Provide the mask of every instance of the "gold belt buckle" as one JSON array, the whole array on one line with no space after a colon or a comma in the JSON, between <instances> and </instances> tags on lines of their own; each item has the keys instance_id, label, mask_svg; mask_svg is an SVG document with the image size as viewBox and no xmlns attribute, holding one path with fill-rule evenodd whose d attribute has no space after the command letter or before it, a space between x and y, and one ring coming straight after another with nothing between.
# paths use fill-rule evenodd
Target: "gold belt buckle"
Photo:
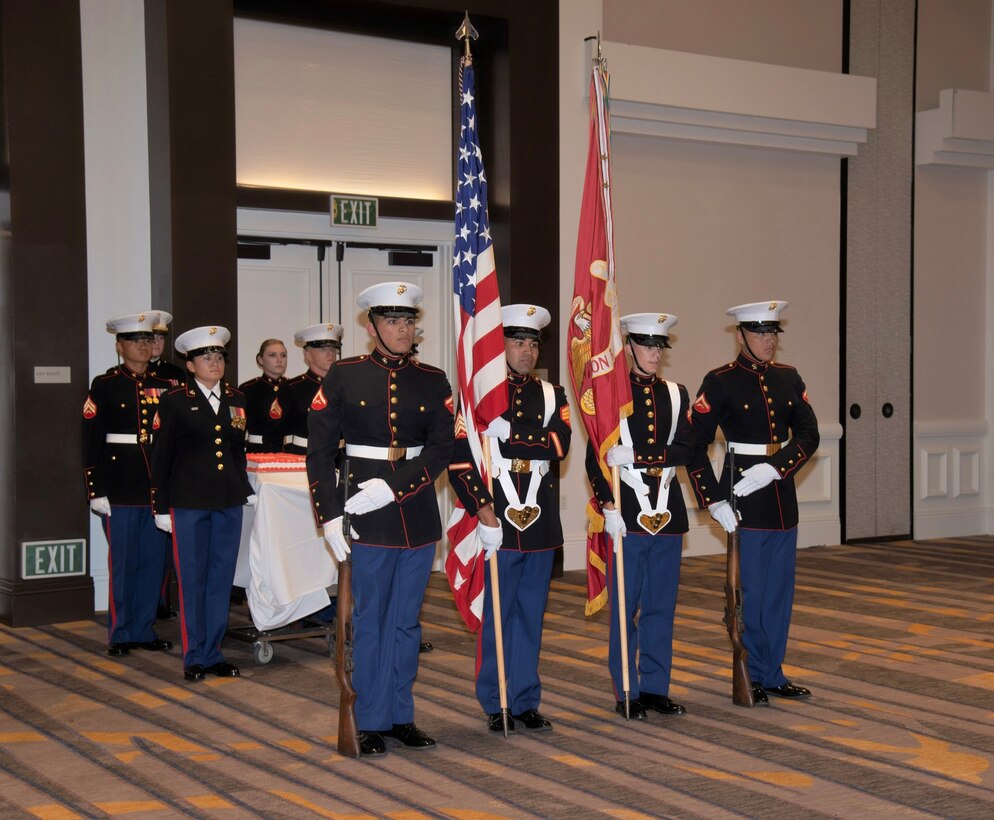
<instances>
[{"instance_id":1,"label":"gold belt buckle","mask_svg":"<svg viewBox=\"0 0 994 820\"><path fill-rule=\"evenodd\" d=\"M138 437L138 442L143 445L149 444L151 440L150 436L146 430L140 430Z\"/></svg>"},{"instance_id":2,"label":"gold belt buckle","mask_svg":"<svg viewBox=\"0 0 994 820\"><path fill-rule=\"evenodd\" d=\"M526 459L515 458L511 460L510 472L517 473L530 473L531 469L530 460Z\"/></svg>"},{"instance_id":3,"label":"gold belt buckle","mask_svg":"<svg viewBox=\"0 0 994 820\"><path fill-rule=\"evenodd\" d=\"M776 454L780 451L781 447L780 442L773 443L767 444L766 449L766 455L770 457Z\"/></svg>"},{"instance_id":4,"label":"gold belt buckle","mask_svg":"<svg viewBox=\"0 0 994 820\"><path fill-rule=\"evenodd\" d=\"M646 475L653 477L658 477L662 475L663 469L662 467L654 466L645 469Z\"/></svg>"},{"instance_id":5,"label":"gold belt buckle","mask_svg":"<svg viewBox=\"0 0 994 820\"><path fill-rule=\"evenodd\" d=\"M387 459L390 461L397 461L404 460L406 456L406 447L394 447L392 446L387 448Z\"/></svg>"}]
</instances>

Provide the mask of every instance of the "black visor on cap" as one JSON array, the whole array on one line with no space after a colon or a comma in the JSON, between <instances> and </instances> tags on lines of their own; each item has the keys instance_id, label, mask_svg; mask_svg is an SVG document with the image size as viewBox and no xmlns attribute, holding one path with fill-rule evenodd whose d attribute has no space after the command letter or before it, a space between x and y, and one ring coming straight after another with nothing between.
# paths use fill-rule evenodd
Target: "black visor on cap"
<instances>
[{"instance_id":1,"label":"black visor on cap","mask_svg":"<svg viewBox=\"0 0 994 820\"><path fill-rule=\"evenodd\" d=\"M743 322L739 323L739 327L752 332L761 334L770 333L782 333L783 331L779 321L765 322Z\"/></svg>"},{"instance_id":2,"label":"black visor on cap","mask_svg":"<svg viewBox=\"0 0 994 820\"><path fill-rule=\"evenodd\" d=\"M117 333L117 339L126 341L153 340L153 333L146 331L137 331L133 332Z\"/></svg>"},{"instance_id":3,"label":"black visor on cap","mask_svg":"<svg viewBox=\"0 0 994 820\"><path fill-rule=\"evenodd\" d=\"M671 347L666 336L645 334L629 333L629 339L636 344L646 347L667 348Z\"/></svg>"},{"instance_id":4,"label":"black visor on cap","mask_svg":"<svg viewBox=\"0 0 994 820\"><path fill-rule=\"evenodd\" d=\"M368 311L370 315L378 315L386 317L417 317L419 311L415 308L406 306L373 306Z\"/></svg>"},{"instance_id":5,"label":"black visor on cap","mask_svg":"<svg viewBox=\"0 0 994 820\"><path fill-rule=\"evenodd\" d=\"M533 328L518 326L504 326L504 336L507 338L513 338L535 340L541 340L541 333Z\"/></svg>"},{"instance_id":6,"label":"black visor on cap","mask_svg":"<svg viewBox=\"0 0 994 820\"><path fill-rule=\"evenodd\" d=\"M311 341L304 344L304 348L321 348L332 347L338 350L341 350L341 343L332 339L321 339L319 340Z\"/></svg>"},{"instance_id":7,"label":"black visor on cap","mask_svg":"<svg viewBox=\"0 0 994 820\"><path fill-rule=\"evenodd\" d=\"M215 352L222 352L226 360L228 357L228 352L226 348L219 346L208 346L189 351L186 355L188 361L193 359L198 356Z\"/></svg>"}]
</instances>

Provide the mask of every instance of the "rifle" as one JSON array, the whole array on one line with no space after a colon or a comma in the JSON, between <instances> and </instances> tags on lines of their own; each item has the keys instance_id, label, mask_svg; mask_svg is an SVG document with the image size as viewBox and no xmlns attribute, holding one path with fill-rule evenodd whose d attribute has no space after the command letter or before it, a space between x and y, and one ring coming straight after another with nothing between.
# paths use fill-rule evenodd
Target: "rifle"
<instances>
[{"instance_id":1,"label":"rifle","mask_svg":"<svg viewBox=\"0 0 994 820\"><path fill-rule=\"evenodd\" d=\"M738 525L735 530L727 535L727 551L724 623L727 629L733 652L732 672L733 684L732 702L737 706L754 707L755 701L748 666L748 653L742 641L742 634L745 628L742 604L742 593L740 575L740 535ZM730 499L733 512L738 523L737 499L731 489L735 482L734 455L734 448L729 448L730 486Z\"/></svg>"},{"instance_id":2,"label":"rifle","mask_svg":"<svg viewBox=\"0 0 994 820\"><path fill-rule=\"evenodd\" d=\"M353 630L351 580L352 570L352 559L350 553L346 560L340 562L337 593L337 612L335 636L335 657L336 677L340 691L338 736L337 745L339 753L345 756L356 758L362 755L355 711L356 692L352 684L351 674L354 668L353 655ZM343 512L343 535L351 550L352 540L349 512ZM340 475L344 478L345 496L347 500L349 467L347 457Z\"/></svg>"}]
</instances>

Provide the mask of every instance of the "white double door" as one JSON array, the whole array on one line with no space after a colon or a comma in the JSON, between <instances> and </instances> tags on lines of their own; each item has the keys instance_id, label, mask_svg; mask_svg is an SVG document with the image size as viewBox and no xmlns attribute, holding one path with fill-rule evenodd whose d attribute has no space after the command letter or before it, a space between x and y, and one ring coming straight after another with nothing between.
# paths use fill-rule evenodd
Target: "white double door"
<instances>
[{"instance_id":1,"label":"white double door","mask_svg":"<svg viewBox=\"0 0 994 820\"><path fill-rule=\"evenodd\" d=\"M227 379L238 384L260 374L255 357L263 340L274 338L283 340L289 353L288 377L292 377L305 371L301 348L294 346L293 335L298 329L320 322L332 322L344 325L342 356L351 356L369 352L373 346L366 329L366 314L357 307L355 298L363 289L381 282L402 281L419 285L425 294L418 325L422 330L418 358L446 370L451 384L454 374L453 318L451 284L451 226L404 223L398 237L338 237L326 233L318 238L305 231L287 232L282 238L274 231L268 231L270 259L238 259L238 357ZM340 264L336 259L336 246L328 247L320 262L317 246L291 243L288 236L345 243ZM409 253L417 247L422 265L391 265L390 247L402 247ZM443 526L452 508L452 496L445 473L437 481ZM436 553L438 569L447 547L444 536ZM239 235L259 236L261 231L244 228L240 220ZM447 230L444 241L430 242L431 234ZM348 243L377 244L377 248L352 246ZM427 233L428 240L417 238Z\"/></svg>"}]
</instances>

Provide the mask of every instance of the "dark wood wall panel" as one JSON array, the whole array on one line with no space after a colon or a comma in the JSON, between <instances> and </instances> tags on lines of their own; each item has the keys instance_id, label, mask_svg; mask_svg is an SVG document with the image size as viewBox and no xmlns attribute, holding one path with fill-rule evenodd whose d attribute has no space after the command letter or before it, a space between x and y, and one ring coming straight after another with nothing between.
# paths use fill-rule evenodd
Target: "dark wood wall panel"
<instances>
[{"instance_id":1,"label":"dark wood wall panel","mask_svg":"<svg viewBox=\"0 0 994 820\"><path fill-rule=\"evenodd\" d=\"M19 579L21 542L88 537L88 522L78 435L81 405L88 385L86 236L79 0L4 0L2 7L3 52L10 163L11 229L10 263L3 286L9 297L10 320L2 327L5 371L14 397L13 411L2 418L3 434L13 441L14 461L4 472L4 491L14 500L0 525L0 618L18 627L93 616L93 586L90 576L24 581ZM34 369L37 365L70 367L70 384L35 384Z\"/></svg>"},{"instance_id":2,"label":"dark wood wall panel","mask_svg":"<svg viewBox=\"0 0 994 820\"><path fill-rule=\"evenodd\" d=\"M236 187L233 38L233 8L230 0L146 0L146 41L148 72L149 145L152 236L152 289L154 305L174 313L173 336L193 327L215 323L237 329ZM238 339L232 339L232 359L236 358Z\"/></svg>"}]
</instances>

